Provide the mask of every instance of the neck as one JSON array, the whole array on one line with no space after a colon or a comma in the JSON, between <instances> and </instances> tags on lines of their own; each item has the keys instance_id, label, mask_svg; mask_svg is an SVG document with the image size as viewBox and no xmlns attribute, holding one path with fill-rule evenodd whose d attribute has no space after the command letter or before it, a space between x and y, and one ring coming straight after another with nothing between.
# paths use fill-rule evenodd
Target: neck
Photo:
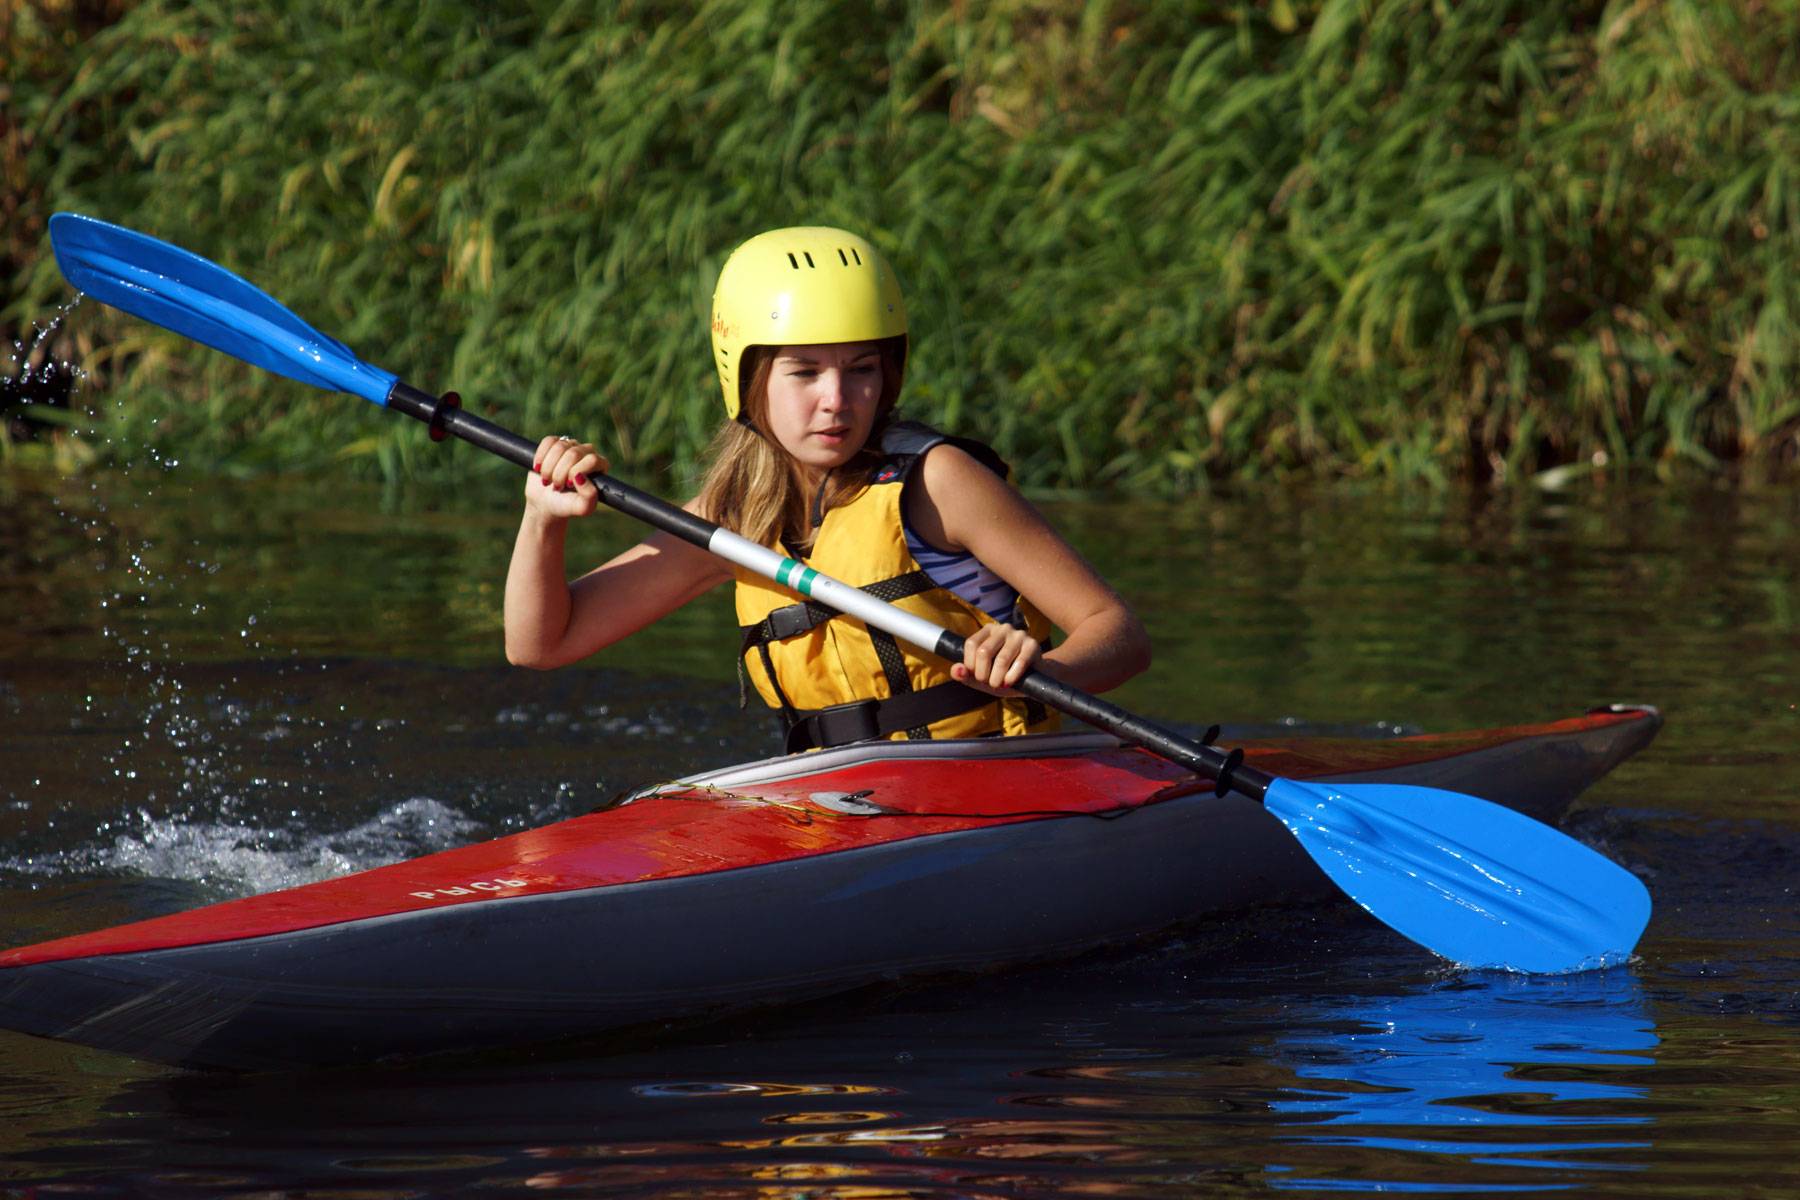
<instances>
[{"instance_id":1,"label":"neck","mask_svg":"<svg viewBox=\"0 0 1800 1200\"><path fill-rule=\"evenodd\" d=\"M822 522L822 494L831 473L829 470L810 469L805 472L804 494L807 504L807 528L809 538Z\"/></svg>"}]
</instances>

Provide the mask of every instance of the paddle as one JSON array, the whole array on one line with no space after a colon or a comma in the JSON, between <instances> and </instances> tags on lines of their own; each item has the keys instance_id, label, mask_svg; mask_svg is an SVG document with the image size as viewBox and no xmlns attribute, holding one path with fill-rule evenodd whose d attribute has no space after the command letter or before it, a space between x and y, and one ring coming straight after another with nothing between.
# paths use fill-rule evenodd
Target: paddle
<instances>
[{"instance_id":1,"label":"paddle","mask_svg":"<svg viewBox=\"0 0 1800 1200\"><path fill-rule=\"evenodd\" d=\"M1216 781L1221 794L1231 790L1265 805L1288 828L1327 875L1372 915L1432 951L1464 966L1532 972L1574 971L1617 963L1629 956L1650 915L1649 893L1635 877L1597 853L1546 825L1488 801L1439 789L1389 784L1324 784L1278 779L1243 763L1242 750L1227 752L1180 736L1042 673L1032 672L1017 690ZM346 347L312 329L270 296L217 265L153 237L79 215L59 212L49 224L57 262L70 283L93 298L276 373L328 390L345 391L428 423L434 439L458 437L530 470L537 444L460 410L454 393L436 397L358 359ZM606 475L590 476L603 503L948 660L961 661L964 642L956 635Z\"/></svg>"}]
</instances>

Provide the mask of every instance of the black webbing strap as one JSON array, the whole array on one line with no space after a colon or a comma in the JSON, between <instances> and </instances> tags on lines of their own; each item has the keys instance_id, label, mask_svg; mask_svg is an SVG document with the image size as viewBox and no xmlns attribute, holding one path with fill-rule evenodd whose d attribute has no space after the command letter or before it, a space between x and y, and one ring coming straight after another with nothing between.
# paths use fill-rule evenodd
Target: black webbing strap
<instances>
[{"instance_id":1,"label":"black webbing strap","mask_svg":"<svg viewBox=\"0 0 1800 1200\"><path fill-rule=\"evenodd\" d=\"M774 609L756 624L740 627L743 637L742 653L747 653L756 646L801 635L840 615L836 610L810 600ZM936 585L923 570L917 570L863 586L861 590L882 601L891 602L930 590Z\"/></svg>"},{"instance_id":2,"label":"black webbing strap","mask_svg":"<svg viewBox=\"0 0 1800 1200\"><path fill-rule=\"evenodd\" d=\"M788 752L834 746L888 735L904 730L909 739L929 739L931 723L979 708L996 698L952 681L913 692L901 649L893 636L872 627L867 630L891 694L888 699L857 701L817 710L797 710L780 686L768 648L768 643L806 634L841 613L811 600L772 610L759 623L740 627L742 638L739 657L740 708L748 704L748 686L743 671L743 659L754 650L760 656L788 734ZM921 569L863 586L860 590L889 603L939 586ZM1033 727L1047 720L1048 712L1043 703L1027 697L1023 702L1025 724ZM1015 606L1014 622L1023 628L1024 614Z\"/></svg>"},{"instance_id":3,"label":"black webbing strap","mask_svg":"<svg viewBox=\"0 0 1800 1200\"><path fill-rule=\"evenodd\" d=\"M759 655L785 725L792 727L800 716L781 686L768 649L769 642L799 636L840 615L836 610L810 600L774 609L759 623L740 627L741 641L738 662L740 709L748 705L749 687L744 671L744 658L754 650ZM921 569L862 586L862 590L883 601L890 602L927 591L937 585ZM868 629L892 693L911 692L900 649L892 637L872 628ZM908 733L910 737L929 737L928 732L922 727Z\"/></svg>"},{"instance_id":4,"label":"black webbing strap","mask_svg":"<svg viewBox=\"0 0 1800 1200\"><path fill-rule=\"evenodd\" d=\"M776 707L781 710L781 724L790 725L799 719L799 713L785 691L781 691L781 676L776 675L776 664L769 654L769 641L752 639L751 632L757 626L752 626L743 635L743 648L738 651L738 708L745 709L751 705L751 685L743 673L743 657L753 649L763 657L763 678L769 679L769 686L776 694Z\"/></svg>"},{"instance_id":5,"label":"black webbing strap","mask_svg":"<svg viewBox=\"0 0 1800 1200\"><path fill-rule=\"evenodd\" d=\"M896 638L884 631L869 627L867 631L889 687L890 699L913 693L914 689L906 669L904 656ZM929 730L925 725L907 727L907 738L913 740L925 740L931 737Z\"/></svg>"},{"instance_id":6,"label":"black webbing strap","mask_svg":"<svg viewBox=\"0 0 1800 1200\"><path fill-rule=\"evenodd\" d=\"M899 731L925 730L930 724L995 702L995 697L951 680L931 687L880 700L857 701L816 710L797 710L798 720L789 723L785 750L790 753L885 737Z\"/></svg>"}]
</instances>

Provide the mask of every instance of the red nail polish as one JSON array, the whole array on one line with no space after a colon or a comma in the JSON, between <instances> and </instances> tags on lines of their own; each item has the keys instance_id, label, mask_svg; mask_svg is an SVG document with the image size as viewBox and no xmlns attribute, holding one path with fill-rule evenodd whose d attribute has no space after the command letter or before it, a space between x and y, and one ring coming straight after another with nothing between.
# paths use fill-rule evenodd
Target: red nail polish
<instances>
[{"instance_id":1,"label":"red nail polish","mask_svg":"<svg viewBox=\"0 0 1800 1200\"><path fill-rule=\"evenodd\" d=\"M535 473L541 473L542 466L541 462L535 462L531 470Z\"/></svg>"},{"instance_id":2,"label":"red nail polish","mask_svg":"<svg viewBox=\"0 0 1800 1200\"><path fill-rule=\"evenodd\" d=\"M585 475L577 473L573 477L573 482L577 487L584 486L587 482Z\"/></svg>"}]
</instances>

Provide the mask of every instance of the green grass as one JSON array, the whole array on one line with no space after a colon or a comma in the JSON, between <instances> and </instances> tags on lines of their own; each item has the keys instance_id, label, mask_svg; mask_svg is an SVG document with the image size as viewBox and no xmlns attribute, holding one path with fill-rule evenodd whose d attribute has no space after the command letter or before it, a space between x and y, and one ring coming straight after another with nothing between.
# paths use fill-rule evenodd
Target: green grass
<instances>
[{"instance_id":1,"label":"green grass","mask_svg":"<svg viewBox=\"0 0 1800 1200\"><path fill-rule=\"evenodd\" d=\"M840 4L825 0L593 5L152 2L90 34L53 3L16 17L6 153L28 181L0 257L14 266L0 321L24 331L67 299L41 238L47 211L71 207L168 237L255 280L319 327L422 386L450 388L520 432L594 435L635 475L687 475L717 416L704 321L714 272L733 244L770 225L821 222L861 229L888 249L908 287L916 345L908 408L996 443L1031 484L1161 492L1286 473L1410 480L1558 478L1600 466L1698 472L1785 466L1800 448L1795 349L1800 315L1800 3L1761 3L1142 3ZM235 472L346 469L392 477L472 470L474 452L445 453L399 422L268 376L85 305L60 345L90 370L97 438Z\"/></svg>"}]
</instances>

